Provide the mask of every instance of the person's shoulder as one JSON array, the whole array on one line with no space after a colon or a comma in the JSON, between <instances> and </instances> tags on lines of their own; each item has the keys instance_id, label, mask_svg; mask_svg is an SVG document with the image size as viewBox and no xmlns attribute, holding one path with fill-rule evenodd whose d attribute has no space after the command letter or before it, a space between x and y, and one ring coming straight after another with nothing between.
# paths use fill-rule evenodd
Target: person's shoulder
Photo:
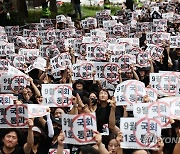
<instances>
[{"instance_id":1,"label":"person's shoulder","mask_svg":"<svg viewBox=\"0 0 180 154\"><path fill-rule=\"evenodd\" d=\"M24 149L23 147L16 147L15 151L11 154L25 154Z\"/></svg>"},{"instance_id":2,"label":"person's shoulder","mask_svg":"<svg viewBox=\"0 0 180 154\"><path fill-rule=\"evenodd\" d=\"M23 147L16 147L14 151L11 153L9 154L25 154ZM0 154L5 154L3 150L3 148L4 147L0 146Z\"/></svg>"}]
</instances>

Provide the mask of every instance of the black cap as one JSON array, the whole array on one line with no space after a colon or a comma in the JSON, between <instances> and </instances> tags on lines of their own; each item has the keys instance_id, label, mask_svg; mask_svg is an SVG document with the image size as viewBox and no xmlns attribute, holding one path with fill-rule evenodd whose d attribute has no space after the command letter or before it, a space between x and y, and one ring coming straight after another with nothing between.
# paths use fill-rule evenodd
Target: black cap
<instances>
[{"instance_id":1,"label":"black cap","mask_svg":"<svg viewBox=\"0 0 180 154\"><path fill-rule=\"evenodd\" d=\"M81 84L82 84L84 88L85 86L85 82L81 79L80 79L76 80L77 81L73 84L73 88L75 91L76 87L76 84L80 83Z\"/></svg>"}]
</instances>

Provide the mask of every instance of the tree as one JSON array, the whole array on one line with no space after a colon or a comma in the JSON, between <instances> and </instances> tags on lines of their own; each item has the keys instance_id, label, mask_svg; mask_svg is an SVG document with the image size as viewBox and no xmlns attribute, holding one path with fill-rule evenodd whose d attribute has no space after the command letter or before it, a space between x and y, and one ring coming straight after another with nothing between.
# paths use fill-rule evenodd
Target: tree
<instances>
[{"instance_id":1,"label":"tree","mask_svg":"<svg viewBox=\"0 0 180 154\"><path fill-rule=\"evenodd\" d=\"M14 11L16 11L22 15L23 17L27 17L28 16L28 12L26 2L25 0L13 0L12 2L13 8L14 6Z\"/></svg>"},{"instance_id":2,"label":"tree","mask_svg":"<svg viewBox=\"0 0 180 154\"><path fill-rule=\"evenodd\" d=\"M18 5L17 9L18 7L18 11L21 15L22 14L23 17L27 17L28 16L28 12L26 2L25 0L18 0Z\"/></svg>"}]
</instances>

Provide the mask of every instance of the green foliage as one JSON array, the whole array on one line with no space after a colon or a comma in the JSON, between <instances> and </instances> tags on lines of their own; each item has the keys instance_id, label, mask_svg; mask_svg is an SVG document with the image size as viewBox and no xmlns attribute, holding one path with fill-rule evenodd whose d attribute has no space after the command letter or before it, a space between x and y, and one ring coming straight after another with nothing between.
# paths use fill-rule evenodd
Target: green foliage
<instances>
[{"instance_id":1,"label":"green foliage","mask_svg":"<svg viewBox=\"0 0 180 154\"><path fill-rule=\"evenodd\" d=\"M114 15L117 11L123 9L119 6L112 6L110 7L111 11L111 14Z\"/></svg>"},{"instance_id":2,"label":"green foliage","mask_svg":"<svg viewBox=\"0 0 180 154\"><path fill-rule=\"evenodd\" d=\"M26 21L26 22L31 23L29 22L34 23L39 22L41 17L42 17L42 13L41 9L31 9L33 10L29 10L28 13L28 17Z\"/></svg>"},{"instance_id":3,"label":"green foliage","mask_svg":"<svg viewBox=\"0 0 180 154\"><path fill-rule=\"evenodd\" d=\"M81 7L85 10L95 10L96 11L103 10L103 7L99 6L87 6L85 5Z\"/></svg>"},{"instance_id":4,"label":"green foliage","mask_svg":"<svg viewBox=\"0 0 180 154\"><path fill-rule=\"evenodd\" d=\"M74 8L73 10L73 5L70 3L63 3L62 6L58 7L58 14L65 14L66 15L73 12Z\"/></svg>"}]
</instances>

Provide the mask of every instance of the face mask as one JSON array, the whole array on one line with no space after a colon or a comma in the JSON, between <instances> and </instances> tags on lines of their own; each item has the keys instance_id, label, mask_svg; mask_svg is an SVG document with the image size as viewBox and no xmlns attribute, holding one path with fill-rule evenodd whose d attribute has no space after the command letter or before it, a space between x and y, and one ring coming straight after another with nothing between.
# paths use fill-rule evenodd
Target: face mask
<instances>
[{"instance_id":1,"label":"face mask","mask_svg":"<svg viewBox=\"0 0 180 154\"><path fill-rule=\"evenodd\" d=\"M34 136L34 145L37 145L40 141L41 140L40 137Z\"/></svg>"},{"instance_id":2,"label":"face mask","mask_svg":"<svg viewBox=\"0 0 180 154\"><path fill-rule=\"evenodd\" d=\"M60 132L60 128L56 127L54 127L54 136L59 135Z\"/></svg>"},{"instance_id":3,"label":"face mask","mask_svg":"<svg viewBox=\"0 0 180 154\"><path fill-rule=\"evenodd\" d=\"M60 118L55 118L55 121L56 119L61 126L62 124L62 119Z\"/></svg>"}]
</instances>

